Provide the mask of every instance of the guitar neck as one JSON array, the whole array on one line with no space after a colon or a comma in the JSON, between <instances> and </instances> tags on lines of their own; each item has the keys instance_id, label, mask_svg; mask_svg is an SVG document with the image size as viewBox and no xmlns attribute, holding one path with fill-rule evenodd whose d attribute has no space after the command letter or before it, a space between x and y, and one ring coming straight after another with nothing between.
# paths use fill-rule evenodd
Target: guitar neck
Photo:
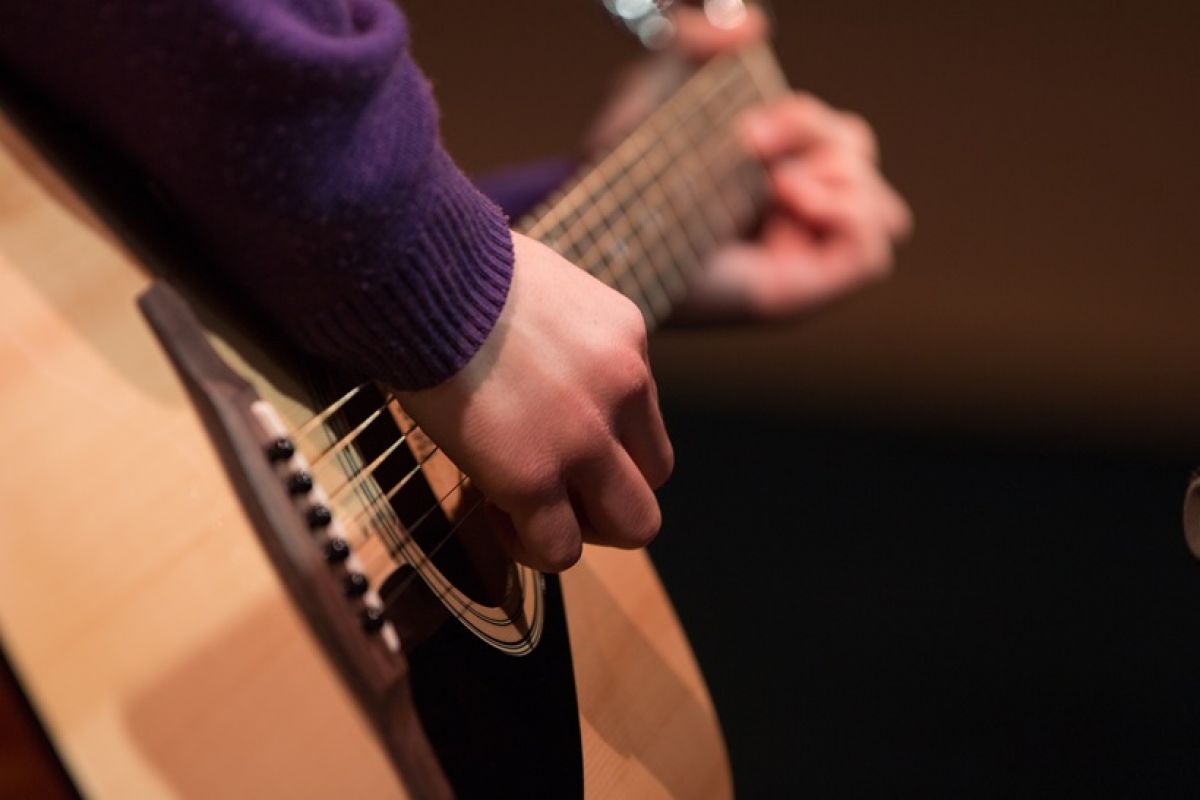
<instances>
[{"instance_id":1,"label":"guitar neck","mask_svg":"<svg viewBox=\"0 0 1200 800\"><path fill-rule=\"evenodd\" d=\"M583 171L521 223L520 228L638 303L650 327L667 318L685 294L688 280L717 246L744 231L757 219L769 195L762 165L739 144L733 126L742 111L783 94L788 86L769 46L761 44L707 63L615 149Z\"/></svg>"}]
</instances>

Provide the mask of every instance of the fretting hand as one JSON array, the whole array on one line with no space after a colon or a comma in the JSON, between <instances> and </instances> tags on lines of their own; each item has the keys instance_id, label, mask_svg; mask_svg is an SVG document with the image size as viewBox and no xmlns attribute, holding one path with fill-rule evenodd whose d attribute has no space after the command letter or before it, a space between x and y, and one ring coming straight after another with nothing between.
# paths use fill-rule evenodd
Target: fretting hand
<instances>
[{"instance_id":1,"label":"fretting hand","mask_svg":"<svg viewBox=\"0 0 1200 800\"><path fill-rule=\"evenodd\" d=\"M878 147L870 127L861 117L834 109L811 95L796 93L744 114L737 130L746 149L761 159L767 168L772 200L755 238L731 243L719 249L694 279L687 300L677 309L676 319L699 321L724 318L776 318L802 313L888 274L895 244L910 234L912 223L909 208L878 170ZM757 43L766 35L767 23L760 10L750 5L741 24L726 29L711 24L701 10L680 5L671 14L676 30L672 56L695 63ZM654 76L670 72L654 65L670 59L654 59L632 70L593 130L587 146L591 152L603 152L649 114L658 99Z\"/></svg>"},{"instance_id":2,"label":"fretting hand","mask_svg":"<svg viewBox=\"0 0 1200 800\"><path fill-rule=\"evenodd\" d=\"M806 311L887 274L892 265L894 243L910 234L912 223L909 208L878 170L878 146L870 126L859 116L837 110L808 94L796 93L769 105L748 111L739 122L739 133L747 149L759 157L767 168L772 200L755 240L735 242L719 249L693 282L687 302L678 310L681 317L705 319L735 317L776 318ZM742 24L728 31L711 25L700 10L682 7L676 12L677 48L692 59L701 60L748 45L764 36L767 27L758 9L752 7Z\"/></svg>"},{"instance_id":3,"label":"fretting hand","mask_svg":"<svg viewBox=\"0 0 1200 800\"><path fill-rule=\"evenodd\" d=\"M912 217L905 203L878 170L876 141L868 125L860 117L834 110L814 97L795 93L771 105L752 110L742 118L740 132L745 143L767 166L773 201L754 240L734 242L719 249L693 283L680 315L691 318L738 317L771 318L804 312L885 275L891 267L894 243L910 234Z\"/></svg>"}]
</instances>

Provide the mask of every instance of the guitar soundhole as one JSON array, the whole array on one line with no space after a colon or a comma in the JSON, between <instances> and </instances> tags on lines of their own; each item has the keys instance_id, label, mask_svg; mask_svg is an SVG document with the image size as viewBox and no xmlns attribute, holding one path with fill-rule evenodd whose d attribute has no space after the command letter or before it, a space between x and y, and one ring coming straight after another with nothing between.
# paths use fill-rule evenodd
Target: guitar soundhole
<instances>
[{"instance_id":1,"label":"guitar soundhole","mask_svg":"<svg viewBox=\"0 0 1200 800\"><path fill-rule=\"evenodd\" d=\"M518 628L523 624L523 603L529 592L529 571L515 564L502 546L482 496L390 397L374 384L362 386L329 422L338 437L349 437L352 443L339 457L348 475L369 471L370 477L355 488L362 509L358 519L369 521L371 534L385 541L396 565L387 576L374 576L387 620L394 624L407 651L419 646L456 608L449 595L460 594L457 616L470 624L461 607L466 602L498 611L491 621L508 616ZM529 638L529 631L515 631L510 639ZM436 571L437 581L426 579Z\"/></svg>"},{"instance_id":2,"label":"guitar soundhole","mask_svg":"<svg viewBox=\"0 0 1200 800\"><path fill-rule=\"evenodd\" d=\"M554 577L545 578L514 563L503 548L479 495L455 468L380 389L370 385L345 404L333 426L341 438L356 430L381 407L389 408L353 436L353 470L371 465L374 489L366 492L374 503L384 497L397 522L444 579L479 608L464 609L447 600L449 592L420 574L421 563L397 563L376 586L386 620L394 627L408 660L414 699L425 730L452 785L461 797L582 797L582 753L570 646L559 584ZM471 629L470 616L490 616L492 626Z\"/></svg>"}]
</instances>

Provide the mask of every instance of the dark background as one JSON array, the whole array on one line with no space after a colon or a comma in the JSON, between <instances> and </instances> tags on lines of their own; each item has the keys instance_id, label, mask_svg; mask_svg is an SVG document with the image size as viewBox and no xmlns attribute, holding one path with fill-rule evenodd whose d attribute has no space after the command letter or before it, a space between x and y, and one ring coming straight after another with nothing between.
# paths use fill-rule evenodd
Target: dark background
<instances>
[{"instance_id":1,"label":"dark background","mask_svg":"<svg viewBox=\"0 0 1200 800\"><path fill-rule=\"evenodd\" d=\"M1200 460L1200 274L1193 262L1200 235L1194 212L1200 180L1200 68L1192 3L966 2L775 2L779 56L794 84L868 116L883 140L886 170L916 209L917 231L892 280L811 320L766 327L661 333L652 354L680 463L662 498L667 522L653 553L695 646L725 724L740 795L1195 796L1200 785L1200 574L1183 545L1178 516L1189 465ZM573 149L614 72L637 51L589 0L526 0L502 3L407 0L418 58L435 79L449 147L473 171Z\"/></svg>"}]
</instances>

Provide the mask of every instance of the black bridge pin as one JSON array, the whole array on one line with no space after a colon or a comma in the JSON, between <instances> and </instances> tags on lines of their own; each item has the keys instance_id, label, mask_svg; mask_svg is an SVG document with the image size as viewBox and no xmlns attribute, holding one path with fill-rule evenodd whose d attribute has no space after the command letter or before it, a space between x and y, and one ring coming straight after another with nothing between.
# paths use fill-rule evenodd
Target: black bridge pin
<instances>
[{"instance_id":1,"label":"black bridge pin","mask_svg":"<svg viewBox=\"0 0 1200 800\"><path fill-rule=\"evenodd\" d=\"M313 486L313 479L311 474L305 471L297 471L288 476L286 483L287 492L292 495L301 495L306 494L312 490Z\"/></svg>"},{"instance_id":2,"label":"black bridge pin","mask_svg":"<svg viewBox=\"0 0 1200 800\"><path fill-rule=\"evenodd\" d=\"M343 588L347 596L352 597L357 597L363 595L369 589L369 582L367 578L364 574L357 572L351 572L344 577Z\"/></svg>"},{"instance_id":3,"label":"black bridge pin","mask_svg":"<svg viewBox=\"0 0 1200 800\"><path fill-rule=\"evenodd\" d=\"M315 504L307 509L305 516L307 523L310 529L315 530L323 529L331 524L332 520L332 514L330 510L327 506L320 504Z\"/></svg>"},{"instance_id":4,"label":"black bridge pin","mask_svg":"<svg viewBox=\"0 0 1200 800\"><path fill-rule=\"evenodd\" d=\"M348 544L344 539L338 538L331 538L325 543L324 550L324 554L327 560L332 563L339 563L346 560L350 554L350 548Z\"/></svg>"},{"instance_id":5,"label":"black bridge pin","mask_svg":"<svg viewBox=\"0 0 1200 800\"><path fill-rule=\"evenodd\" d=\"M385 621L382 611L377 608L369 606L363 610L360 618L363 629L368 633L376 633L381 629Z\"/></svg>"},{"instance_id":6,"label":"black bridge pin","mask_svg":"<svg viewBox=\"0 0 1200 800\"><path fill-rule=\"evenodd\" d=\"M287 437L278 437L271 442L266 449L267 458L272 462L279 462L289 460L295 453L295 447L293 442Z\"/></svg>"}]
</instances>

